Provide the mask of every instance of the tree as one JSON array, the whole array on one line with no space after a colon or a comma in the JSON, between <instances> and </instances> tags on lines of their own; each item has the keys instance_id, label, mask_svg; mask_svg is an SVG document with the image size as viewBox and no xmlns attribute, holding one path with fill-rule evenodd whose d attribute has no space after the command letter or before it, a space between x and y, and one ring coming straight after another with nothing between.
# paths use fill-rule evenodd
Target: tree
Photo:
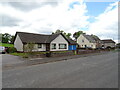
<instances>
[{"instance_id":1,"label":"tree","mask_svg":"<svg viewBox=\"0 0 120 90\"><path fill-rule=\"evenodd\" d=\"M16 37L7 33L3 34L0 34L0 38L2 39L2 43L13 43L14 37ZM0 41L1 41L1 40L0 39Z\"/></svg>"},{"instance_id":2,"label":"tree","mask_svg":"<svg viewBox=\"0 0 120 90\"><path fill-rule=\"evenodd\" d=\"M73 36L77 41L77 39L80 35L81 34L87 34L82 31L77 31L79 32L75 32L73 35Z\"/></svg>"},{"instance_id":3,"label":"tree","mask_svg":"<svg viewBox=\"0 0 120 90\"><path fill-rule=\"evenodd\" d=\"M9 43L9 41L11 37L11 35L7 33L3 34L2 35L2 43Z\"/></svg>"},{"instance_id":4,"label":"tree","mask_svg":"<svg viewBox=\"0 0 120 90\"><path fill-rule=\"evenodd\" d=\"M15 36L11 36L10 40L10 44L11 42L13 44Z\"/></svg>"},{"instance_id":5,"label":"tree","mask_svg":"<svg viewBox=\"0 0 120 90\"><path fill-rule=\"evenodd\" d=\"M71 33L67 33L66 35L67 39L68 37L69 39L72 34Z\"/></svg>"},{"instance_id":6,"label":"tree","mask_svg":"<svg viewBox=\"0 0 120 90\"><path fill-rule=\"evenodd\" d=\"M69 37L73 34L70 33L67 33L62 30L57 29L54 33L53 31L52 34L61 33L67 38L71 38Z\"/></svg>"},{"instance_id":7,"label":"tree","mask_svg":"<svg viewBox=\"0 0 120 90\"><path fill-rule=\"evenodd\" d=\"M34 49L35 43L29 42L31 43L27 43L24 47L24 50L28 52L32 53L32 52Z\"/></svg>"}]
</instances>

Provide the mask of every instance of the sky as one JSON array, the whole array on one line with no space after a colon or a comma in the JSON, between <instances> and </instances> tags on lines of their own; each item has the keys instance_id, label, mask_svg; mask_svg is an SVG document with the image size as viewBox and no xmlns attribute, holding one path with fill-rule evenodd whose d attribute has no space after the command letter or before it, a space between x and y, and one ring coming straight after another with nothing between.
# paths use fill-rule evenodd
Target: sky
<instances>
[{"instance_id":1,"label":"sky","mask_svg":"<svg viewBox=\"0 0 120 90\"><path fill-rule=\"evenodd\" d=\"M50 34L58 29L63 30L67 33L73 33L82 30L82 31L87 33L88 34L93 34L99 36L100 39L112 39L117 42L118 42L118 2L86 2L82 0L54 0L54 2L49 0L37 1L34 0L34 3L33 1L29 2L8 2L10 1L4 2L0 2L0 33L8 33L14 35L16 32L17 31L35 33L46 34Z\"/></svg>"}]
</instances>

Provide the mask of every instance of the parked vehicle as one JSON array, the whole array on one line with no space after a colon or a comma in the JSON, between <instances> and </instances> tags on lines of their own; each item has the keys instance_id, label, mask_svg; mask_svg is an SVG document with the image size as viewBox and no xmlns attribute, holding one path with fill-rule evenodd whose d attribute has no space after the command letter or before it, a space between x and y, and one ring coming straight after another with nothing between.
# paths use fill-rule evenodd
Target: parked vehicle
<instances>
[{"instance_id":1,"label":"parked vehicle","mask_svg":"<svg viewBox=\"0 0 120 90\"><path fill-rule=\"evenodd\" d=\"M0 52L1 54L5 54L5 47L1 46L0 46Z\"/></svg>"}]
</instances>

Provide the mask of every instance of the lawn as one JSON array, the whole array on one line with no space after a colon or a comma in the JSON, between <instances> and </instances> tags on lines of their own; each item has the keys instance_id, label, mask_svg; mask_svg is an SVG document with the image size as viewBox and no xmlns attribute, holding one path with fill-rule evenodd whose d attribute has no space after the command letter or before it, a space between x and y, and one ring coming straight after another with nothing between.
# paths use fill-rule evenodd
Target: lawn
<instances>
[{"instance_id":1,"label":"lawn","mask_svg":"<svg viewBox=\"0 0 120 90\"><path fill-rule=\"evenodd\" d=\"M0 46L9 47L14 47L14 45L13 44L1 43L0 42Z\"/></svg>"}]
</instances>

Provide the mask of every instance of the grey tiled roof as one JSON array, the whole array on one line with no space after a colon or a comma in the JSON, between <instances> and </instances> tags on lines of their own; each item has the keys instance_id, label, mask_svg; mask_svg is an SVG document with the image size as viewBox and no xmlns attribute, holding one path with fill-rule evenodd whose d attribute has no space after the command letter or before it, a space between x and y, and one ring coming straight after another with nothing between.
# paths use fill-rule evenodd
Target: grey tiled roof
<instances>
[{"instance_id":1,"label":"grey tiled roof","mask_svg":"<svg viewBox=\"0 0 120 90\"><path fill-rule=\"evenodd\" d=\"M71 44L76 45L74 44L78 45L77 44L74 40L70 39L67 38L70 45Z\"/></svg>"},{"instance_id":2,"label":"grey tiled roof","mask_svg":"<svg viewBox=\"0 0 120 90\"><path fill-rule=\"evenodd\" d=\"M48 37L50 37L50 35L37 34L24 32L16 32L16 35L14 36L19 35L20 38L23 43L31 43L29 42L36 43L46 43Z\"/></svg>"},{"instance_id":3,"label":"grey tiled roof","mask_svg":"<svg viewBox=\"0 0 120 90\"><path fill-rule=\"evenodd\" d=\"M23 43L31 43L29 42L36 43L51 43L51 41L52 41L58 36L61 34L68 42L70 44L77 44L75 41L68 39L61 33L48 35L42 34L29 33L25 32L16 32L15 38L18 34L20 38Z\"/></svg>"},{"instance_id":4,"label":"grey tiled roof","mask_svg":"<svg viewBox=\"0 0 120 90\"><path fill-rule=\"evenodd\" d=\"M101 40L96 36L89 35L83 34L83 35L86 39L92 43L95 43L99 41L100 43Z\"/></svg>"},{"instance_id":5,"label":"grey tiled roof","mask_svg":"<svg viewBox=\"0 0 120 90\"><path fill-rule=\"evenodd\" d=\"M89 35L83 34L84 37L89 41L93 43L95 43L96 42L93 37Z\"/></svg>"},{"instance_id":6,"label":"grey tiled roof","mask_svg":"<svg viewBox=\"0 0 120 90\"><path fill-rule=\"evenodd\" d=\"M104 39L106 40L100 40L104 43L116 43L111 39Z\"/></svg>"}]
</instances>

